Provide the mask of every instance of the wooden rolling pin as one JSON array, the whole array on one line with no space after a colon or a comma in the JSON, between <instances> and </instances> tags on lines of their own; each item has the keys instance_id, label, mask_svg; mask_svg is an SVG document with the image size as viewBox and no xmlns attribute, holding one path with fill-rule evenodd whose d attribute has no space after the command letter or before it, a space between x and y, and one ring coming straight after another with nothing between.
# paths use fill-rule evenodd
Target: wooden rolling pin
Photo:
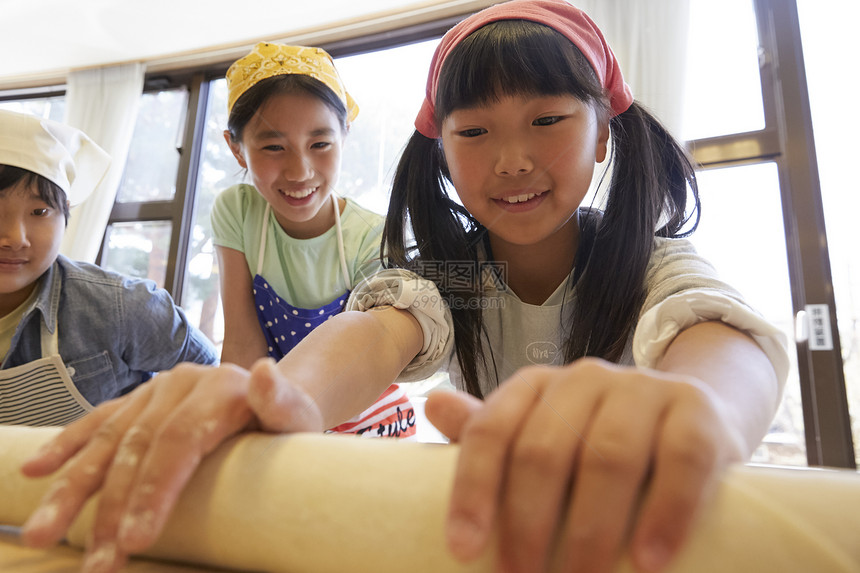
<instances>
[{"instance_id":1,"label":"wooden rolling pin","mask_svg":"<svg viewBox=\"0 0 860 573\"><path fill-rule=\"evenodd\" d=\"M444 519L458 450L456 446L316 434L272 435L247 433L224 444L203 463L190 482L159 541L146 556L241 571L265 571L273 573L329 573L339 571L384 573L407 570L413 573L492 572L494 544L483 558L469 564L458 563L449 555L444 542ZM727 472L687 543L667 573L852 572L860 572L860 474L847 471L736 467ZM20 474L18 466L59 429L0 426L0 524L21 525L35 508L52 479L29 480ZM92 501L72 527L68 539L72 545L82 546L91 525L94 506ZM628 560L621 559L617 572L633 572Z\"/></svg>"}]
</instances>

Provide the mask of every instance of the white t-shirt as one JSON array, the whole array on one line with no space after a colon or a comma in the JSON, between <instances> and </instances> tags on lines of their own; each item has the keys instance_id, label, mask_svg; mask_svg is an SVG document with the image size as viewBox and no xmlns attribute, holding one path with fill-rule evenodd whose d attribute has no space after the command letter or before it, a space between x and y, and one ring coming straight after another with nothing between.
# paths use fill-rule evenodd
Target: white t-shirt
<instances>
[{"instance_id":1,"label":"white t-shirt","mask_svg":"<svg viewBox=\"0 0 860 573\"><path fill-rule=\"evenodd\" d=\"M744 303L740 294L718 278L715 270L706 260L698 255L690 242L684 239L655 238L655 246L646 275L646 298L635 330L619 363L652 368L678 332L699 322L721 320L751 335L768 355L781 383L786 379L788 368L785 335ZM532 364L563 364L563 309L569 309L576 303L575 292L565 289L565 280L542 305L523 303L511 289L497 288L485 292L482 317L489 341L484 343L485 357L494 356L499 381L503 381L520 368ZM453 325L450 311L432 282L407 271L390 269L382 272L357 286L347 305L348 309L364 310L376 305L388 304L409 310L420 323L425 335L425 343L421 353L403 372L399 380L405 381L426 378L441 368L447 368L454 386L463 389L462 378L453 349ZM479 382L485 396L496 387L495 376L488 375L479 368Z\"/></svg>"}]
</instances>

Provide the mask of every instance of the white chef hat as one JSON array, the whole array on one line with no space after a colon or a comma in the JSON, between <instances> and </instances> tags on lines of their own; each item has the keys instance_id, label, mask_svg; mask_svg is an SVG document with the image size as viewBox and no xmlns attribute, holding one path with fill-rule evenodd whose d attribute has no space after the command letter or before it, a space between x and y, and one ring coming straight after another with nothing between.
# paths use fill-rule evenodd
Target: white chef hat
<instances>
[{"instance_id":1,"label":"white chef hat","mask_svg":"<svg viewBox=\"0 0 860 573\"><path fill-rule=\"evenodd\" d=\"M65 192L70 204L74 206L84 201L105 176L111 161L110 156L81 131L68 125L31 115L0 109L0 163L25 169L42 176L56 184Z\"/></svg>"}]
</instances>

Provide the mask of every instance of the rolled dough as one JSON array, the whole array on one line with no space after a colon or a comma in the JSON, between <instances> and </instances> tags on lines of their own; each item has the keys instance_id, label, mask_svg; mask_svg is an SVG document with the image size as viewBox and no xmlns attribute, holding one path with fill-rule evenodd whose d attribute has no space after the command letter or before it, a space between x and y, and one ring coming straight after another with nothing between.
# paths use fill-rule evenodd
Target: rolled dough
<instances>
[{"instance_id":1,"label":"rolled dough","mask_svg":"<svg viewBox=\"0 0 860 573\"><path fill-rule=\"evenodd\" d=\"M448 554L444 541L444 518L458 450L457 446L386 440L363 440L351 436L312 434L276 435L247 433L224 444L200 466L180 500L163 535L147 556L208 566L277 573L383 572L407 570L416 573L493 571L494 545L479 561L461 565ZM667 573L758 573L762 571L837 573L860 572L860 475L851 471L761 468L738 466L730 469L702 514L691 537ZM0 425L0 523L20 526L34 509L52 479L31 480L21 476L17 467L60 429ZM69 543L81 546L91 525L94 506L91 502L69 532ZM629 562L622 559L617 573L633 573Z\"/></svg>"}]
</instances>

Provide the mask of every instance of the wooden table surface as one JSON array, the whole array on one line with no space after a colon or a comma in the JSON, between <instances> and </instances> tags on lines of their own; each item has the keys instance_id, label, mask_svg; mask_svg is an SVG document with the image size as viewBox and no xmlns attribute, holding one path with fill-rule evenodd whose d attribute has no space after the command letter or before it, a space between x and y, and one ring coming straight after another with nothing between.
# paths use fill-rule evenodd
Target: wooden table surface
<instances>
[{"instance_id":1,"label":"wooden table surface","mask_svg":"<svg viewBox=\"0 0 860 573\"><path fill-rule=\"evenodd\" d=\"M81 566L83 554L81 550L64 545L56 546L46 550L29 548L22 545L16 528L0 526L0 572L7 573L78 573ZM217 573L219 570L144 559L133 559L122 569L123 573Z\"/></svg>"}]
</instances>

